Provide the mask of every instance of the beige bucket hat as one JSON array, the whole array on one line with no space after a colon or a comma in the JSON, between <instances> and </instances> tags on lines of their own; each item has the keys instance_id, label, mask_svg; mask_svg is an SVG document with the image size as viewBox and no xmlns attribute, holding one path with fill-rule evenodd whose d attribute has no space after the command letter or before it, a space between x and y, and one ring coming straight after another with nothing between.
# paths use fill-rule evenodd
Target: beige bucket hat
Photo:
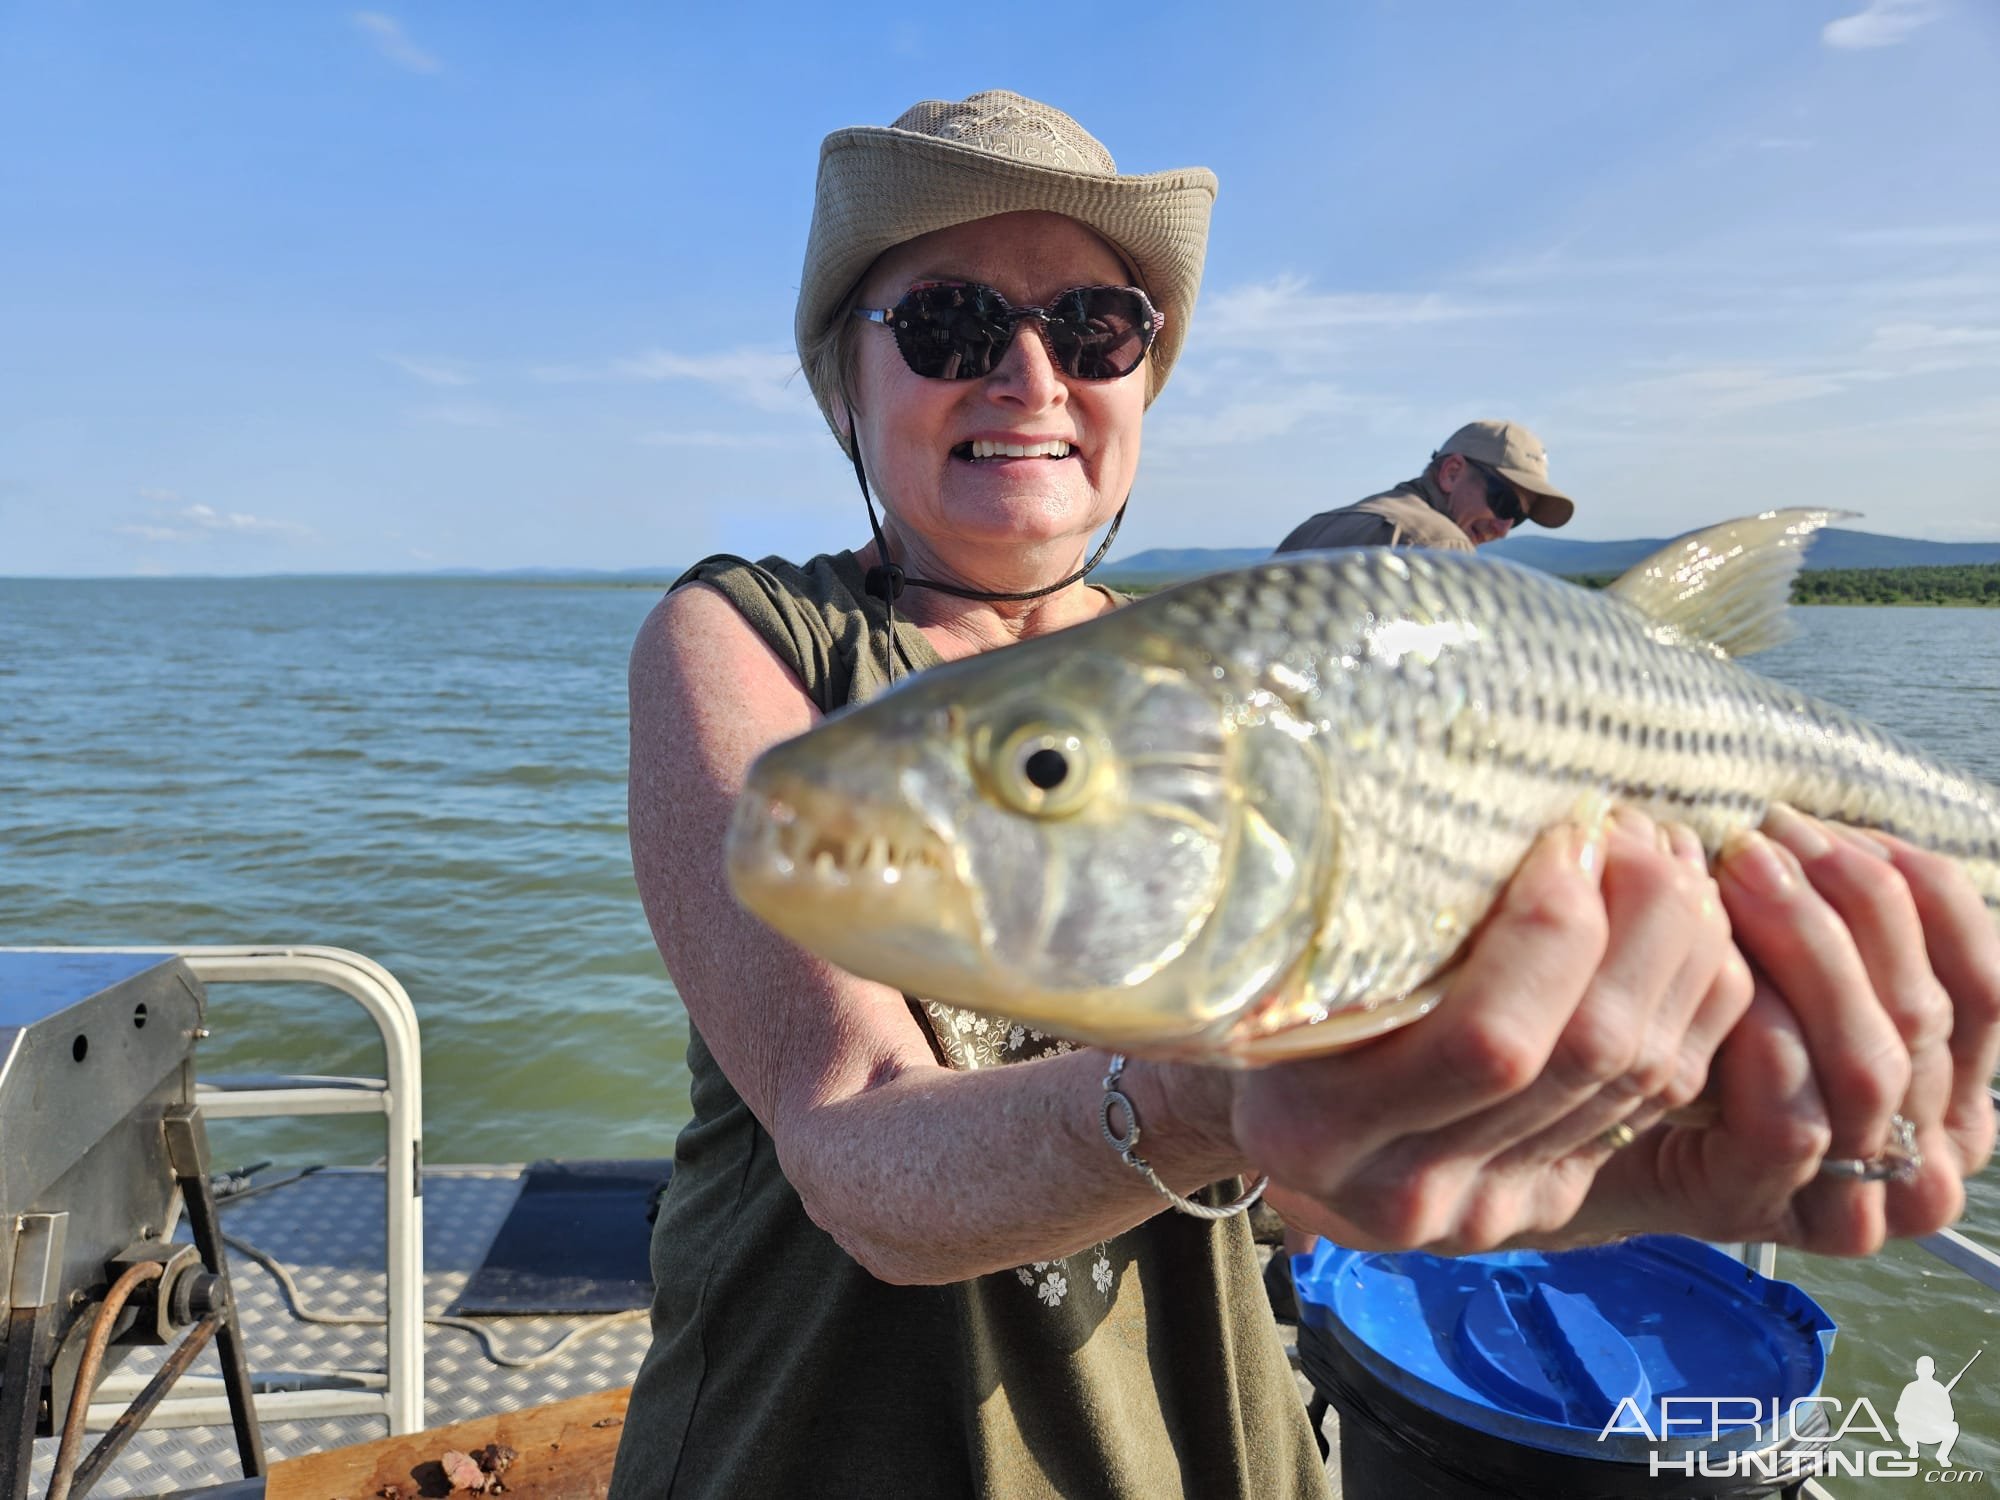
<instances>
[{"instance_id":1,"label":"beige bucket hat","mask_svg":"<svg viewBox=\"0 0 2000 1500\"><path fill-rule=\"evenodd\" d=\"M1125 257L1142 287L1167 319L1146 360L1147 401L1157 396L1185 340L1204 264L1210 214L1218 183L1212 171L1196 168L1121 176L1105 147L1061 110L1008 91L992 89L956 102L926 100L911 107L890 126L835 130L822 143L813 213L796 312L795 333L801 357L843 312L859 280L885 250L924 234L1009 211L1040 210L1066 215L1095 230ZM813 381L813 394L836 432L834 393Z\"/></svg>"},{"instance_id":2,"label":"beige bucket hat","mask_svg":"<svg viewBox=\"0 0 2000 1500\"><path fill-rule=\"evenodd\" d=\"M1548 477L1546 447L1539 438L1522 424L1498 420L1478 420L1459 428L1436 452L1435 457L1457 454L1500 473L1525 493L1530 504L1529 519L1546 528L1565 526L1575 512L1574 500L1552 486Z\"/></svg>"}]
</instances>

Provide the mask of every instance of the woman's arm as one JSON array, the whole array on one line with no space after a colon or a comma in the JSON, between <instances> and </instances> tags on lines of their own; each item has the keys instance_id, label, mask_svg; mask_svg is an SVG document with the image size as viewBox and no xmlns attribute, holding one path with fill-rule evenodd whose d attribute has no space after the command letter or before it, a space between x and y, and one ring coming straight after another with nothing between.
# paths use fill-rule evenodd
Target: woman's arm
<instances>
[{"instance_id":1,"label":"woman's arm","mask_svg":"<svg viewBox=\"0 0 2000 1500\"><path fill-rule=\"evenodd\" d=\"M1092 1050L977 1072L956 1072L937 1063L928 1036L898 992L844 973L785 942L734 903L724 873L724 837L731 808L751 762L767 746L807 729L819 718L800 683L719 592L700 586L679 589L652 612L637 640L631 663L630 827L636 877L652 930L689 1015L732 1084L772 1137L783 1169L813 1219L876 1277L900 1283L941 1283L1075 1252L1152 1216L1165 1202L1103 1142L1096 1119L1105 1055ZM1133 1066L1126 1080L1146 1127L1146 1153L1163 1178L1183 1193L1245 1169L1227 1138L1227 1079L1208 1070Z\"/></svg>"}]
</instances>

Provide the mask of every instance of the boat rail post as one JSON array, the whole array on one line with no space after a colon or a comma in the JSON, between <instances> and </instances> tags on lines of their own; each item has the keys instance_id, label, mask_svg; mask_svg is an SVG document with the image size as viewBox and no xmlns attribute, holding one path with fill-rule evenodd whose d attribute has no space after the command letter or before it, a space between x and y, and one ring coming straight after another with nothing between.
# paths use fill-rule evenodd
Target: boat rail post
<instances>
[{"instance_id":1,"label":"boat rail post","mask_svg":"<svg viewBox=\"0 0 2000 1500\"><path fill-rule=\"evenodd\" d=\"M384 1165L387 1251L387 1412L392 1436L421 1431L424 1425L423 1222L422 1210L421 1055L415 1010L401 983L382 964L351 950L322 946L268 947L250 946L173 948L204 982L315 982L343 991L363 1007L375 1023L384 1043L388 1151Z\"/></svg>"}]
</instances>

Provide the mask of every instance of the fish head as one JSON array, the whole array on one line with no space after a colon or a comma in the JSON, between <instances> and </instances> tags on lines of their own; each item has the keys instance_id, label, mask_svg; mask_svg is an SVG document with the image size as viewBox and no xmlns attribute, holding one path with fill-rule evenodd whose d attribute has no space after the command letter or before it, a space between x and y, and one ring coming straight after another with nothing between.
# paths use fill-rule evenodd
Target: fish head
<instances>
[{"instance_id":1,"label":"fish head","mask_svg":"<svg viewBox=\"0 0 2000 1500\"><path fill-rule=\"evenodd\" d=\"M1169 654L1087 649L1068 632L934 669L769 751L752 767L729 833L728 870L738 900L780 933L845 969L919 996L996 1014L1081 1040L1142 1048L1214 1033L1294 957L1310 926L1327 833L1316 759L1274 703L1255 704L1204 662L1177 662Z\"/></svg>"}]
</instances>

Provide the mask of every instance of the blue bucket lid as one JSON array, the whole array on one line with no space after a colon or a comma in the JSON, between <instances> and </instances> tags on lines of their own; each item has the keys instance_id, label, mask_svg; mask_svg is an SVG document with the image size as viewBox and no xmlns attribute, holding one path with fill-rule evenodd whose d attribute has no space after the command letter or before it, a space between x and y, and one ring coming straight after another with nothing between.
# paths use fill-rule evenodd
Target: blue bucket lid
<instances>
[{"instance_id":1,"label":"blue bucket lid","mask_svg":"<svg viewBox=\"0 0 2000 1500\"><path fill-rule=\"evenodd\" d=\"M1533 1446L1613 1460L1656 1451L1709 1448L1709 1411L1678 1405L1671 1429L1663 1425L1663 1399L1733 1400L1715 1413L1725 1446L1757 1445L1771 1435L1773 1400L1781 1413L1820 1388L1836 1328L1830 1317L1795 1285L1764 1278L1706 1243L1657 1235L1606 1247L1556 1253L1517 1251L1459 1258L1357 1251L1326 1242L1291 1263L1302 1322L1327 1333L1366 1372L1424 1408L1472 1428ZM1764 1422L1753 1418L1745 1398L1760 1401ZM1619 1430L1599 1441L1615 1417Z\"/></svg>"}]
</instances>

